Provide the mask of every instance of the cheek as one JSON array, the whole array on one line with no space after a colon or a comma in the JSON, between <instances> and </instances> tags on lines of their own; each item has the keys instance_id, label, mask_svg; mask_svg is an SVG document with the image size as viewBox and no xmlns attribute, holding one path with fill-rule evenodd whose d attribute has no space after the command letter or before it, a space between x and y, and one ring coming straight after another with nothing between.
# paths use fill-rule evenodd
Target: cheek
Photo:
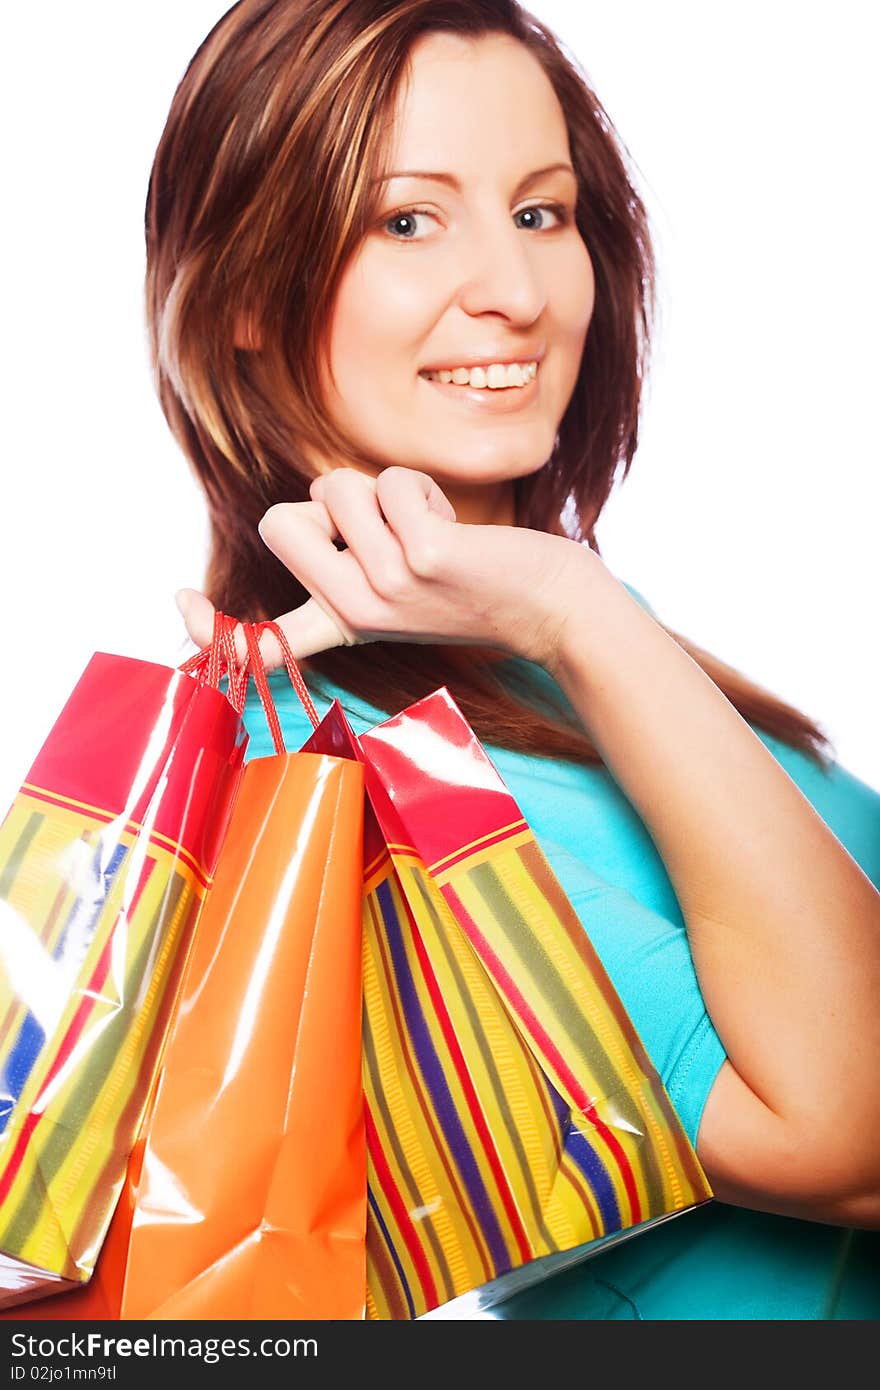
<instances>
[{"instance_id":1,"label":"cheek","mask_svg":"<svg viewBox=\"0 0 880 1390\"><path fill-rule=\"evenodd\" d=\"M425 279L401 272L381 254L366 249L344 275L338 291L331 323L330 360L338 381L355 372L362 378L412 353L412 346L419 343L430 320L431 294Z\"/></svg>"},{"instance_id":2,"label":"cheek","mask_svg":"<svg viewBox=\"0 0 880 1390\"><path fill-rule=\"evenodd\" d=\"M578 375L595 304L595 279L591 259L584 243L579 241L568 256L558 264L553 286L553 330L560 352L559 386L566 403Z\"/></svg>"},{"instance_id":3,"label":"cheek","mask_svg":"<svg viewBox=\"0 0 880 1390\"><path fill-rule=\"evenodd\" d=\"M344 274L339 286L330 321L329 358L333 376L341 387L358 363L364 364L373 360L382 335L383 319L376 314L377 298L375 284L359 262Z\"/></svg>"},{"instance_id":4,"label":"cheek","mask_svg":"<svg viewBox=\"0 0 880 1390\"><path fill-rule=\"evenodd\" d=\"M579 339L582 347L592 317L595 301L595 278L591 259L585 244L579 240L564 263L560 264L556 288L556 300L559 325L563 333Z\"/></svg>"}]
</instances>

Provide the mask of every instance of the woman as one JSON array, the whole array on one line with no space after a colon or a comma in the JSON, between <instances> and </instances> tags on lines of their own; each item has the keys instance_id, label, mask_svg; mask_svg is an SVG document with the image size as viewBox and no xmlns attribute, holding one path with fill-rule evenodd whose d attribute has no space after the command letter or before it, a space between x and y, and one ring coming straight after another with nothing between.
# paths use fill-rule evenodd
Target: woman
<instances>
[{"instance_id":1,"label":"woman","mask_svg":"<svg viewBox=\"0 0 880 1390\"><path fill-rule=\"evenodd\" d=\"M624 477L636 448L639 401L652 318L653 262L646 216L606 113L550 33L510 0L241 0L206 38L180 84L154 161L147 206L147 307L157 385L167 419L205 490L212 523L206 592L178 596L191 638L208 642L214 605L248 620L279 616L320 707L338 693L359 731L445 683L488 748L575 906L586 901L590 934L694 1142L718 1200L505 1302L498 1316L536 1318L868 1318L880 1314L875 1231L880 1223L880 1099L874 1073L880 1042L879 797L830 761L811 721L662 626L602 564L594 530L620 464ZM297 748L310 730L285 677L273 682L288 747ZM270 751L259 707L247 707L252 756ZM267 665L279 664L275 643L265 639Z\"/></svg>"}]
</instances>

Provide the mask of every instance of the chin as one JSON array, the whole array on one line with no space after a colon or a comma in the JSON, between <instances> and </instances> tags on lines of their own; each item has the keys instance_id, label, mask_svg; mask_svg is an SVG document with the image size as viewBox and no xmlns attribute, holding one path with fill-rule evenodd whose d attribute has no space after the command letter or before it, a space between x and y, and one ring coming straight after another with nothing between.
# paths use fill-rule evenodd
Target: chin
<instances>
[{"instance_id":1,"label":"chin","mask_svg":"<svg viewBox=\"0 0 880 1390\"><path fill-rule=\"evenodd\" d=\"M441 489L448 491L452 490L489 488L514 481L521 473L508 469L471 469L428 462L423 462L410 465L432 478Z\"/></svg>"},{"instance_id":2,"label":"chin","mask_svg":"<svg viewBox=\"0 0 880 1390\"><path fill-rule=\"evenodd\" d=\"M444 483L457 486L486 486L509 482L532 475L540 470L549 458L553 448L552 441L544 453L511 459L509 454L505 457L481 455L470 458L457 455L455 459L431 460L418 464L410 464L431 476L442 487Z\"/></svg>"}]
</instances>

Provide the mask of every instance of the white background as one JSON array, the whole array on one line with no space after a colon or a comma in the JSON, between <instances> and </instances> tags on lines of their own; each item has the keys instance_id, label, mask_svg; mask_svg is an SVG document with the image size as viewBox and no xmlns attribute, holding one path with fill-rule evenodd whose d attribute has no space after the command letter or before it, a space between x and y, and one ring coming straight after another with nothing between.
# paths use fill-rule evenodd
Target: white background
<instances>
[{"instance_id":1,"label":"white background","mask_svg":"<svg viewBox=\"0 0 880 1390\"><path fill-rule=\"evenodd\" d=\"M579 58L633 156L655 225L663 307L655 370L631 477L609 504L598 533L606 564L645 595L661 618L823 723L849 770L880 789L875 625L878 462L873 403L877 373L877 105L871 6L859 0L830 4L621 0L538 1L532 6ZM201 587L206 530L202 500L152 395L142 311L143 211L149 168L175 87L192 52L225 8L221 0L152 0L150 5L54 0L44 5L15 5L5 17L3 292L3 506L0 518L0 592L3 596L4 678L0 683L0 813L5 809L92 651L104 649L177 665L189 651L172 595L182 585Z\"/></svg>"}]
</instances>

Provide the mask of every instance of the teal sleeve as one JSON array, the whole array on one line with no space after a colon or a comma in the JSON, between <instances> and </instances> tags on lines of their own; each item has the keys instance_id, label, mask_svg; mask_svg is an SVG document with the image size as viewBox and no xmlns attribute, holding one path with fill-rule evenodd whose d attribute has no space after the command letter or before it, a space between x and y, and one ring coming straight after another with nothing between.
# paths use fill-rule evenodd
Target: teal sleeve
<instances>
[{"instance_id":1,"label":"teal sleeve","mask_svg":"<svg viewBox=\"0 0 880 1390\"><path fill-rule=\"evenodd\" d=\"M707 1095L727 1054L708 1016L696 976L685 930L636 900L628 891L605 881L578 858L556 843L540 838L539 843L585 929L677 1111L691 1143L694 1147Z\"/></svg>"}]
</instances>

